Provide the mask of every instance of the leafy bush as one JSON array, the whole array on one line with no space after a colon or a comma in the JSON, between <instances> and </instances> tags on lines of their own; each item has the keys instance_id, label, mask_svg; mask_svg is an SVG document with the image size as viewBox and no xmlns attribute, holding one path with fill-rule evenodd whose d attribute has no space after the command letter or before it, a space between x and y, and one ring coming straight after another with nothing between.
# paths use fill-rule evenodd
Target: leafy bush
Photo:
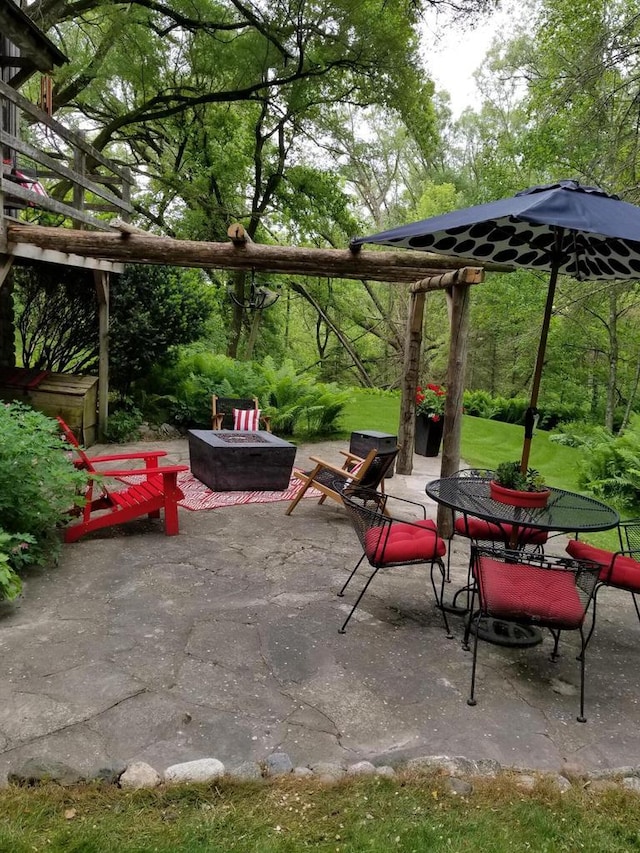
<instances>
[{"instance_id":1,"label":"leafy bush","mask_svg":"<svg viewBox=\"0 0 640 853\"><path fill-rule=\"evenodd\" d=\"M87 478L82 472L76 471L66 452L67 446L60 435L56 421L19 403L0 404L0 433L4 437L0 449L0 517L2 521L0 532L0 597L13 598L20 592L20 581L16 572L24 566L45 564L58 555L60 548L60 538L56 529L64 519L70 507L80 502L79 494Z\"/></svg>"},{"instance_id":2,"label":"leafy bush","mask_svg":"<svg viewBox=\"0 0 640 853\"><path fill-rule=\"evenodd\" d=\"M117 443L123 443L135 439L139 434L138 430L143 421L143 416L140 410L128 401L125 405L110 412L106 429L105 434L107 441Z\"/></svg>"},{"instance_id":3,"label":"leafy bush","mask_svg":"<svg viewBox=\"0 0 640 853\"><path fill-rule=\"evenodd\" d=\"M497 395L492 395L485 391L478 390L464 392L463 402L465 414L515 424L524 424L526 411L529 407L529 399L524 397L507 398ZM581 419L585 414L580 406L563 404L552 401L545 401L544 405L539 405L537 429L549 431L553 429L561 423Z\"/></svg>"},{"instance_id":4,"label":"leafy bush","mask_svg":"<svg viewBox=\"0 0 640 853\"><path fill-rule=\"evenodd\" d=\"M589 450L593 447L600 444L609 443L614 439L611 433L604 427L582 421L572 421L558 425L555 434L550 436L548 440L553 443L568 447L581 448Z\"/></svg>"},{"instance_id":5,"label":"leafy bush","mask_svg":"<svg viewBox=\"0 0 640 853\"><path fill-rule=\"evenodd\" d=\"M608 434L605 440L590 444L590 454L585 454L585 460L580 476L580 484L591 490L597 496L614 503L620 507L637 509L640 505L640 417L635 416L629 429L622 436L614 437Z\"/></svg>"},{"instance_id":6,"label":"leafy bush","mask_svg":"<svg viewBox=\"0 0 640 853\"><path fill-rule=\"evenodd\" d=\"M110 346L110 383L123 397L131 393L134 383L146 376L153 366L167 365L176 359L176 346L197 340L204 334L207 322L213 310L213 290L201 282L196 271L170 267L133 265L127 267L112 289L111 299Z\"/></svg>"},{"instance_id":7,"label":"leafy bush","mask_svg":"<svg viewBox=\"0 0 640 853\"><path fill-rule=\"evenodd\" d=\"M466 414L492 420L498 410L495 404L493 396L489 392L477 390L475 391L465 391L463 397L463 407Z\"/></svg>"},{"instance_id":8,"label":"leafy bush","mask_svg":"<svg viewBox=\"0 0 640 853\"><path fill-rule=\"evenodd\" d=\"M154 370L145 384L145 396L138 396L138 403L150 419L169 420L184 428L198 427L209 428L211 423L211 396L236 397L257 396L263 413L270 415L273 431L282 435L292 435L297 429L308 435L318 434L329 435L338 431L339 418L350 396L336 386L319 383L310 375L299 375L290 360L278 365L268 356L262 365L252 362L236 361L226 356L213 354L197 348L191 348L182 352L176 364L166 369Z\"/></svg>"}]
</instances>

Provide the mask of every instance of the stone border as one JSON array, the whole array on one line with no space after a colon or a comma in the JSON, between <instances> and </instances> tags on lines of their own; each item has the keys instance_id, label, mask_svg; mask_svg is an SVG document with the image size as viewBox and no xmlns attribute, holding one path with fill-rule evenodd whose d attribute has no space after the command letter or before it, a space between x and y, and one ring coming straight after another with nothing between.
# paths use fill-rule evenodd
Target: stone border
<instances>
[{"instance_id":1,"label":"stone border","mask_svg":"<svg viewBox=\"0 0 640 853\"><path fill-rule=\"evenodd\" d=\"M140 761L100 768L88 774L60 762L29 760L8 774L7 784L29 786L52 781L64 786L93 782L102 782L130 790L156 787L162 784L205 783L223 778L235 781L265 781L289 777L315 779L320 783L333 784L343 779L371 776L393 778L401 774L437 774L447 778L451 793L463 796L473 793L473 779L494 778L505 772L514 777L514 786L524 791L533 789L538 781L548 779L562 794L579 784L582 788L597 782L602 786L620 785L626 789L640 792L640 766L627 766L609 770L586 772L577 767L568 766L558 773L516 768L502 767L498 762L490 759L471 760L460 756L423 756L410 759L394 768L389 765L375 765L367 759L353 763L321 762L307 766L295 766L286 752L271 753L263 762L247 762L228 768L216 758L207 758L171 765L162 774L146 763Z\"/></svg>"}]
</instances>

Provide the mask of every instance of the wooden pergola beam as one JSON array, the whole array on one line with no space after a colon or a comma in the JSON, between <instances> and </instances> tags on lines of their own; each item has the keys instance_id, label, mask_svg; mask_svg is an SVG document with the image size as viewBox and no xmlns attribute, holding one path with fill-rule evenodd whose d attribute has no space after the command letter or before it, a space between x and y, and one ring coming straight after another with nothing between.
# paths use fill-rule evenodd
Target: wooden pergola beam
<instances>
[{"instance_id":1,"label":"wooden pergola beam","mask_svg":"<svg viewBox=\"0 0 640 853\"><path fill-rule=\"evenodd\" d=\"M12 247L27 244L43 249L126 263L166 264L190 267L236 269L307 275L319 275L339 278L404 283L422 282L444 272L468 268L469 261L410 251L358 251L265 245L241 241L222 243L177 240L130 231L119 233L96 232L9 223L7 227L7 252L12 255ZM444 289L451 285L445 277L438 284L424 286L428 289ZM479 264L479 268L506 271L504 266Z\"/></svg>"}]
</instances>

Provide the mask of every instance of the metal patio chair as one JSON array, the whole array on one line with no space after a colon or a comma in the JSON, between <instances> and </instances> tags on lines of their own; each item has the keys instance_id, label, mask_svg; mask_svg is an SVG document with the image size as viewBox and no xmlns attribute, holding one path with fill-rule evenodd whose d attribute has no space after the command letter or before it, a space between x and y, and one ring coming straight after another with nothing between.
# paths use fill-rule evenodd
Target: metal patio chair
<instances>
[{"instance_id":1,"label":"metal patio chair","mask_svg":"<svg viewBox=\"0 0 640 853\"><path fill-rule=\"evenodd\" d=\"M338 594L342 597L361 564L366 560L373 569L339 631L344 634L347 625L372 581L380 569L426 563L430 565L430 577L437 605L441 611L448 638L452 638L446 613L442 607L442 595L445 577L443 557L446 552L445 542L438 536L435 522L427 519L425 507L415 502L363 488L357 483L342 493L342 498L348 514L363 549L363 553ZM418 520L405 520L395 517L394 513L402 510L422 513L422 518ZM436 584L434 574L436 570L440 573L439 593Z\"/></svg>"},{"instance_id":2,"label":"metal patio chair","mask_svg":"<svg viewBox=\"0 0 640 853\"><path fill-rule=\"evenodd\" d=\"M575 559L589 560L598 564L600 569L596 589L594 593L594 619L591 631L587 638L588 642L595 627L595 617L597 609L597 595L602 587L610 587L630 592L638 619L640 622L640 606L636 597L640 592L640 518L619 521L618 528L620 550L614 552L591 545L576 538L569 541L566 550Z\"/></svg>"},{"instance_id":3,"label":"metal patio chair","mask_svg":"<svg viewBox=\"0 0 640 853\"><path fill-rule=\"evenodd\" d=\"M527 554L520 551L474 547L472 568L475 582L472 592L471 611L462 647L469 650L469 633L474 632L471 684L468 705L476 705L475 684L480 623L482 619L494 618L522 625L548 628L555 640L551 660L557 660L560 632L566 630L578 630L581 638L581 648L578 657L580 664L580 709L577 720L585 723L584 708L585 653L591 631L585 636L583 626L588 608L595 593L600 567L594 562L557 557Z\"/></svg>"}]
</instances>

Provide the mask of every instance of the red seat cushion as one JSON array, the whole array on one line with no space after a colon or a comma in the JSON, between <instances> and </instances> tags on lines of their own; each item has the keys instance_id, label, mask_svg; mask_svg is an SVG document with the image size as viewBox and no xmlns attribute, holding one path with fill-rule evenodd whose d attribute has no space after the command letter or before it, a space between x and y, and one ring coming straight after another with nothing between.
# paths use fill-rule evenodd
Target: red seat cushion
<instances>
[{"instance_id":1,"label":"red seat cushion","mask_svg":"<svg viewBox=\"0 0 640 853\"><path fill-rule=\"evenodd\" d=\"M454 526L456 534L480 541L491 541L510 542L512 534L512 526L508 524L499 525L479 518L468 516L456 518ZM518 527L518 543L523 544L544 545L548 539L548 531L527 527Z\"/></svg>"},{"instance_id":2,"label":"red seat cushion","mask_svg":"<svg viewBox=\"0 0 640 853\"><path fill-rule=\"evenodd\" d=\"M487 612L492 615L517 621L518 617L542 624L568 628L579 626L583 621L585 608L578 595L573 572L541 568L524 563L507 563L483 556L479 583L481 599Z\"/></svg>"},{"instance_id":3,"label":"red seat cushion","mask_svg":"<svg viewBox=\"0 0 640 853\"><path fill-rule=\"evenodd\" d=\"M430 561L445 554L447 549L444 542L437 534L436 524L430 520L411 523L396 522L378 527L372 527L365 533L365 553L370 562L375 565L407 562L419 560Z\"/></svg>"},{"instance_id":4,"label":"red seat cushion","mask_svg":"<svg viewBox=\"0 0 640 853\"><path fill-rule=\"evenodd\" d=\"M611 570L611 564L614 557L614 553L577 540L570 540L565 550L575 559L591 560L603 566L598 579L609 584L622 587L631 591L640 591L640 562L629 556L621 555L616 556Z\"/></svg>"}]
</instances>

